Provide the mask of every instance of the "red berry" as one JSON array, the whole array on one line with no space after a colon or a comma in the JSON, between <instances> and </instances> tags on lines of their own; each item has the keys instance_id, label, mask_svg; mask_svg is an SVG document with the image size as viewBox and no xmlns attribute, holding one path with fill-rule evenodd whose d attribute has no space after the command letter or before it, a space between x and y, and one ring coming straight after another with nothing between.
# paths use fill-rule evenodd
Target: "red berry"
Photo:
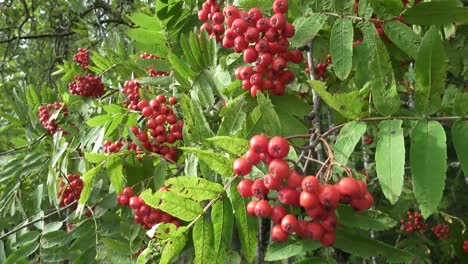
<instances>
[{"instance_id":1,"label":"red berry","mask_svg":"<svg viewBox=\"0 0 468 264\"><path fill-rule=\"evenodd\" d=\"M298 228L298 222L297 217L291 214L286 214L288 215L284 216L281 222L281 227L283 230L284 231L290 234L296 232L296 231Z\"/></svg>"},{"instance_id":2,"label":"red berry","mask_svg":"<svg viewBox=\"0 0 468 264\"><path fill-rule=\"evenodd\" d=\"M132 188L131 187L127 187L123 189L122 194L127 197L129 198L133 196L134 193Z\"/></svg>"},{"instance_id":3,"label":"red berry","mask_svg":"<svg viewBox=\"0 0 468 264\"><path fill-rule=\"evenodd\" d=\"M327 214L321 218L321 224L323 228L327 231L334 231L338 225L338 221L336 217L333 213L329 213L331 214Z\"/></svg>"},{"instance_id":4,"label":"red berry","mask_svg":"<svg viewBox=\"0 0 468 264\"><path fill-rule=\"evenodd\" d=\"M319 191L318 196L322 205L324 205L326 210L331 211L336 209L338 205L340 197L338 190L333 186L331 185L326 184L321 187Z\"/></svg>"},{"instance_id":5,"label":"red berry","mask_svg":"<svg viewBox=\"0 0 468 264\"><path fill-rule=\"evenodd\" d=\"M270 204L265 200L262 200L258 201L255 207L255 214L257 217L266 218L271 216L272 209Z\"/></svg>"},{"instance_id":6,"label":"red berry","mask_svg":"<svg viewBox=\"0 0 468 264\"><path fill-rule=\"evenodd\" d=\"M341 196L349 197L347 198L349 199L354 198L358 198L360 195L360 188L359 184L354 178L350 177L345 177L340 180L335 186L339 192Z\"/></svg>"},{"instance_id":7,"label":"red berry","mask_svg":"<svg viewBox=\"0 0 468 264\"><path fill-rule=\"evenodd\" d=\"M286 0L275 0L272 8L275 13L286 13L288 9L288 1Z\"/></svg>"},{"instance_id":8,"label":"red berry","mask_svg":"<svg viewBox=\"0 0 468 264\"><path fill-rule=\"evenodd\" d=\"M281 187L282 183L282 179L274 176L270 174L266 174L263 178L264 183L265 187L271 190L277 190Z\"/></svg>"},{"instance_id":9,"label":"red berry","mask_svg":"<svg viewBox=\"0 0 468 264\"><path fill-rule=\"evenodd\" d=\"M252 194L256 197L263 200L264 196L268 195L269 191L269 190L264 184L264 183L263 179L258 179L253 182L251 189Z\"/></svg>"},{"instance_id":10,"label":"red berry","mask_svg":"<svg viewBox=\"0 0 468 264\"><path fill-rule=\"evenodd\" d=\"M332 246L336 241L336 236L334 232L325 232L320 240L321 244L325 247Z\"/></svg>"},{"instance_id":11,"label":"red berry","mask_svg":"<svg viewBox=\"0 0 468 264\"><path fill-rule=\"evenodd\" d=\"M308 236L313 240L315 240L317 241L321 239L324 233L324 231L323 227L319 224L314 222L310 222L307 227Z\"/></svg>"},{"instance_id":12,"label":"red berry","mask_svg":"<svg viewBox=\"0 0 468 264\"><path fill-rule=\"evenodd\" d=\"M241 34L245 33L245 32L249 26L248 22L247 22L243 19L239 18L235 20L234 21L231 27L237 34Z\"/></svg>"},{"instance_id":13,"label":"red berry","mask_svg":"<svg viewBox=\"0 0 468 264\"><path fill-rule=\"evenodd\" d=\"M301 187L302 182L304 178L304 176L303 176L294 169L293 170L292 169L287 177L287 183L289 187L296 188Z\"/></svg>"},{"instance_id":14,"label":"red berry","mask_svg":"<svg viewBox=\"0 0 468 264\"><path fill-rule=\"evenodd\" d=\"M268 153L274 158L282 159L283 158L289 153L289 148L290 148L289 144L287 140L279 136L275 136L269 141L268 146Z\"/></svg>"},{"instance_id":15,"label":"red berry","mask_svg":"<svg viewBox=\"0 0 468 264\"><path fill-rule=\"evenodd\" d=\"M302 191L300 195L300 205L306 209L314 208L320 206L320 201L316 194L311 193L304 191Z\"/></svg>"},{"instance_id":16,"label":"red berry","mask_svg":"<svg viewBox=\"0 0 468 264\"><path fill-rule=\"evenodd\" d=\"M306 210L306 214L310 217L315 220L320 218L326 213L322 206L317 206L317 207L309 209Z\"/></svg>"},{"instance_id":17,"label":"red berry","mask_svg":"<svg viewBox=\"0 0 468 264\"><path fill-rule=\"evenodd\" d=\"M169 100L169 104L174 105L177 103L177 99L174 97L170 97Z\"/></svg>"},{"instance_id":18,"label":"red berry","mask_svg":"<svg viewBox=\"0 0 468 264\"><path fill-rule=\"evenodd\" d=\"M278 199L281 203L289 205L299 205L299 195L296 191L296 190L290 187L282 187L278 192Z\"/></svg>"},{"instance_id":19,"label":"red berry","mask_svg":"<svg viewBox=\"0 0 468 264\"><path fill-rule=\"evenodd\" d=\"M136 210L139 209L142 204L139 199L140 198L136 196L132 196L129 201L129 205L131 208Z\"/></svg>"},{"instance_id":20,"label":"red berry","mask_svg":"<svg viewBox=\"0 0 468 264\"><path fill-rule=\"evenodd\" d=\"M246 41L246 42L251 43L255 43L259 40L259 36L260 30L255 27L249 27L246 31L244 37Z\"/></svg>"},{"instance_id":21,"label":"red berry","mask_svg":"<svg viewBox=\"0 0 468 264\"><path fill-rule=\"evenodd\" d=\"M286 214L287 216L287 212L285 208L280 205L277 204L272 207L271 217L272 221L276 224L280 224L282 219L283 219Z\"/></svg>"},{"instance_id":22,"label":"red berry","mask_svg":"<svg viewBox=\"0 0 468 264\"><path fill-rule=\"evenodd\" d=\"M283 242L287 240L289 235L289 234L282 229L281 225L278 224L274 226L273 227L271 231L271 239L276 242Z\"/></svg>"},{"instance_id":23,"label":"red berry","mask_svg":"<svg viewBox=\"0 0 468 264\"><path fill-rule=\"evenodd\" d=\"M248 203L246 208L247 214L252 215L250 216L255 216L255 208L257 204L257 201L255 200L253 200Z\"/></svg>"},{"instance_id":24,"label":"red berry","mask_svg":"<svg viewBox=\"0 0 468 264\"><path fill-rule=\"evenodd\" d=\"M245 158L237 158L236 160L235 158L233 165L233 169L235 174L240 176L244 176L250 173L252 166Z\"/></svg>"},{"instance_id":25,"label":"red berry","mask_svg":"<svg viewBox=\"0 0 468 264\"><path fill-rule=\"evenodd\" d=\"M288 176L290 171L288 163L285 160L281 159L274 159L270 162L269 167L269 172L276 178L282 179L286 179Z\"/></svg>"},{"instance_id":26,"label":"red berry","mask_svg":"<svg viewBox=\"0 0 468 264\"><path fill-rule=\"evenodd\" d=\"M244 62L249 63L255 62L256 61L258 57L258 53L253 46L249 47L244 51L244 57L243 55L244 61Z\"/></svg>"},{"instance_id":27,"label":"red berry","mask_svg":"<svg viewBox=\"0 0 468 264\"><path fill-rule=\"evenodd\" d=\"M146 117L148 117L152 114L153 110L150 106L146 106L148 107L144 107L142 110L142 115Z\"/></svg>"},{"instance_id":28,"label":"red berry","mask_svg":"<svg viewBox=\"0 0 468 264\"><path fill-rule=\"evenodd\" d=\"M250 179L244 179L240 181L237 187L237 189L241 196L245 198L247 197L251 197L252 196L252 192L251 190L253 183L254 182Z\"/></svg>"},{"instance_id":29,"label":"red berry","mask_svg":"<svg viewBox=\"0 0 468 264\"><path fill-rule=\"evenodd\" d=\"M284 14L280 13L277 13L271 17L270 20L270 24L272 28L277 30L281 30L285 27L286 23L287 22L285 17Z\"/></svg>"},{"instance_id":30,"label":"red berry","mask_svg":"<svg viewBox=\"0 0 468 264\"><path fill-rule=\"evenodd\" d=\"M358 211L362 211L367 210L371 208L374 202L372 195L368 192L361 198L351 200L351 205L354 209Z\"/></svg>"}]
</instances>

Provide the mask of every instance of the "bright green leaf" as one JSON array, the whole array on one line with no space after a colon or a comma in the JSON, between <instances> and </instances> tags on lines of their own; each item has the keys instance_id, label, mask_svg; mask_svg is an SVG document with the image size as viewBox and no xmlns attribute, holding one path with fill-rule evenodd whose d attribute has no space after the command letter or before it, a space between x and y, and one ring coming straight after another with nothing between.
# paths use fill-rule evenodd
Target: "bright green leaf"
<instances>
[{"instance_id":1,"label":"bright green leaf","mask_svg":"<svg viewBox=\"0 0 468 264\"><path fill-rule=\"evenodd\" d=\"M338 18L334 23L331 31L330 42L330 50L332 57L333 64L333 68L337 77L342 80L346 79L350 72L352 67L353 47L353 25L351 20L346 18Z\"/></svg>"},{"instance_id":2,"label":"bright green leaf","mask_svg":"<svg viewBox=\"0 0 468 264\"><path fill-rule=\"evenodd\" d=\"M213 245L214 251L214 263L219 264L224 264L226 255L231 246L233 232L234 218L232 206L228 198L225 195L222 200L218 200L213 206L211 212L211 220L213 225L214 237L214 241Z\"/></svg>"},{"instance_id":3,"label":"bright green leaf","mask_svg":"<svg viewBox=\"0 0 468 264\"><path fill-rule=\"evenodd\" d=\"M181 147L180 149L186 152L194 153L198 158L206 163L209 167L211 169L219 174L223 177L229 177L233 175L232 165L233 161L225 156L215 152L208 150L204 150L196 148L190 147Z\"/></svg>"},{"instance_id":4,"label":"bright green leaf","mask_svg":"<svg viewBox=\"0 0 468 264\"><path fill-rule=\"evenodd\" d=\"M273 243L268 246L267 251L265 257L265 261L276 261L290 258L304 253L313 251L321 247L321 245L318 241L308 240L303 240L301 239L297 240L289 239L288 241L281 243Z\"/></svg>"},{"instance_id":5,"label":"bright green leaf","mask_svg":"<svg viewBox=\"0 0 468 264\"><path fill-rule=\"evenodd\" d=\"M356 146L360 141L363 134L366 132L367 124L364 122L353 121L346 124L341 130L337 138L335 143L332 148L334 153L334 159L341 163L345 165L347 164L349 158L354 150ZM343 171L341 167L335 167L339 172Z\"/></svg>"},{"instance_id":6,"label":"bright green leaf","mask_svg":"<svg viewBox=\"0 0 468 264\"><path fill-rule=\"evenodd\" d=\"M392 42L393 43L404 52L412 58L416 60L421 41L421 37L417 34L409 27L403 23L395 20L391 20L383 24L383 26L385 33Z\"/></svg>"},{"instance_id":7,"label":"bright green leaf","mask_svg":"<svg viewBox=\"0 0 468 264\"><path fill-rule=\"evenodd\" d=\"M411 136L410 158L411 164L411 169L413 181L413 189L415 197L420 206L422 213L426 218L436 211L442 197L443 191L445 186L447 154L446 136L442 125L436 121L427 121L421 120L413 129Z\"/></svg>"},{"instance_id":8,"label":"bright green leaf","mask_svg":"<svg viewBox=\"0 0 468 264\"><path fill-rule=\"evenodd\" d=\"M183 233L179 235L179 236L172 239L165 245L161 255L161 258L159 264L168 264L172 258L173 258L179 254L185 246L187 242L187 237L185 233Z\"/></svg>"},{"instance_id":9,"label":"bright green leaf","mask_svg":"<svg viewBox=\"0 0 468 264\"><path fill-rule=\"evenodd\" d=\"M89 170L83 174L82 179L84 183L83 189L80 195L79 204L84 205L87 201L89 198L92 189L94 176L101 170L102 166L102 164L100 164L95 167Z\"/></svg>"},{"instance_id":10,"label":"bright green leaf","mask_svg":"<svg viewBox=\"0 0 468 264\"><path fill-rule=\"evenodd\" d=\"M192 199L198 201L210 200L217 197L224 192L223 186L217 183L212 182L202 178L185 176L179 176L181 177L176 177L166 180L164 185L169 187L171 191L181 196Z\"/></svg>"},{"instance_id":11,"label":"bright green leaf","mask_svg":"<svg viewBox=\"0 0 468 264\"><path fill-rule=\"evenodd\" d=\"M324 14L316 13L308 17L300 16L292 23L296 30L295 34L291 40L291 45L294 47L299 47L304 45L310 40L321 30L324 25L327 18Z\"/></svg>"},{"instance_id":12,"label":"bright green leaf","mask_svg":"<svg viewBox=\"0 0 468 264\"><path fill-rule=\"evenodd\" d=\"M184 221L190 221L194 219L203 213L203 209L200 204L192 200L183 197L177 194L170 192L157 192L153 195L151 194L151 190L149 189L140 194L145 202L152 207L159 209L176 217Z\"/></svg>"},{"instance_id":13,"label":"bright green leaf","mask_svg":"<svg viewBox=\"0 0 468 264\"><path fill-rule=\"evenodd\" d=\"M402 124L402 120L387 120L380 122L375 157L376 161L376 167L377 175L379 179L380 185L385 196L392 204L395 204L401 193L403 185L405 168L405 148Z\"/></svg>"},{"instance_id":14,"label":"bright green leaf","mask_svg":"<svg viewBox=\"0 0 468 264\"><path fill-rule=\"evenodd\" d=\"M345 205L340 205L337 210L337 214L340 224L341 225L353 228L357 228L365 230L369 230L380 231L387 230L395 226L397 222L385 213L375 210L369 210L361 212L355 211L352 207Z\"/></svg>"},{"instance_id":15,"label":"bright green leaf","mask_svg":"<svg viewBox=\"0 0 468 264\"><path fill-rule=\"evenodd\" d=\"M106 158L107 160L107 155L106 155L103 153L97 153L87 152L83 155L85 155L85 160L92 163L98 163L104 161Z\"/></svg>"},{"instance_id":16,"label":"bright green leaf","mask_svg":"<svg viewBox=\"0 0 468 264\"><path fill-rule=\"evenodd\" d=\"M228 152L236 155L237 156L241 156L245 154L248 150L250 146L249 145L249 141L245 139L241 138L237 138L225 136L216 136L218 137L213 137L206 140L210 142L211 142L216 146Z\"/></svg>"},{"instance_id":17,"label":"bright green leaf","mask_svg":"<svg viewBox=\"0 0 468 264\"><path fill-rule=\"evenodd\" d=\"M214 256L213 248L214 244L213 231L213 227L210 221L204 218L200 218L195 224L193 228L194 247L195 253L195 258L193 263L200 264L209 263L213 263L213 254Z\"/></svg>"},{"instance_id":18,"label":"bright green leaf","mask_svg":"<svg viewBox=\"0 0 468 264\"><path fill-rule=\"evenodd\" d=\"M424 2L416 4L411 8L406 11L404 17L404 21L410 24L427 25L442 25L457 22L464 23L468 23L468 8L458 6L457 1L435 1L431 2Z\"/></svg>"},{"instance_id":19,"label":"bright green leaf","mask_svg":"<svg viewBox=\"0 0 468 264\"><path fill-rule=\"evenodd\" d=\"M124 178L122 170L123 170L122 159L118 154L113 154L111 155L110 155L107 161L106 166L107 173L110 179L111 184L113 188L116 193L121 193L123 189L124 185Z\"/></svg>"}]
</instances>

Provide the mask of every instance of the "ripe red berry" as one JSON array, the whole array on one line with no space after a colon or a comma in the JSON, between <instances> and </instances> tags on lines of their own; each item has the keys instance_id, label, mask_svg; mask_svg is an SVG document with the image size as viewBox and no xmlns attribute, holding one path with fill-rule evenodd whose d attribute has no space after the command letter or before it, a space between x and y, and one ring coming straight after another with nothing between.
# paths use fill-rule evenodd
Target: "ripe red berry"
<instances>
[{"instance_id":1,"label":"ripe red berry","mask_svg":"<svg viewBox=\"0 0 468 264\"><path fill-rule=\"evenodd\" d=\"M268 147L268 140L265 135L261 134L259 135L253 136L250 140L250 149L251 149L257 153L264 153L267 151Z\"/></svg>"},{"instance_id":2,"label":"ripe red berry","mask_svg":"<svg viewBox=\"0 0 468 264\"><path fill-rule=\"evenodd\" d=\"M169 100L169 104L174 105L177 103L177 99L174 97L170 97Z\"/></svg>"},{"instance_id":3,"label":"ripe red berry","mask_svg":"<svg viewBox=\"0 0 468 264\"><path fill-rule=\"evenodd\" d=\"M315 240L317 241L321 239L324 233L324 231L323 227L319 224L315 222L310 222L307 227L308 237L309 235L310 239Z\"/></svg>"},{"instance_id":4,"label":"ripe red berry","mask_svg":"<svg viewBox=\"0 0 468 264\"><path fill-rule=\"evenodd\" d=\"M286 0L275 0L272 8L275 13L286 13L288 9L288 1Z\"/></svg>"},{"instance_id":5,"label":"ripe red berry","mask_svg":"<svg viewBox=\"0 0 468 264\"><path fill-rule=\"evenodd\" d=\"M257 201L255 200L250 201L247 205L246 208L246 210L248 215L255 216L255 208L257 204Z\"/></svg>"},{"instance_id":6,"label":"ripe red berry","mask_svg":"<svg viewBox=\"0 0 468 264\"><path fill-rule=\"evenodd\" d=\"M282 37L286 38L290 38L294 36L295 32L295 29L293 25L289 23L286 23L286 24L281 31L281 33Z\"/></svg>"},{"instance_id":7,"label":"ripe red berry","mask_svg":"<svg viewBox=\"0 0 468 264\"><path fill-rule=\"evenodd\" d=\"M296 190L290 187L282 187L278 192L278 199L281 203L289 205L299 205L299 195L296 191Z\"/></svg>"},{"instance_id":8,"label":"ripe red berry","mask_svg":"<svg viewBox=\"0 0 468 264\"><path fill-rule=\"evenodd\" d=\"M255 43L259 40L259 36L260 30L255 27L249 27L246 31L244 37L246 41L246 42L251 43Z\"/></svg>"},{"instance_id":9,"label":"ripe red berry","mask_svg":"<svg viewBox=\"0 0 468 264\"><path fill-rule=\"evenodd\" d=\"M142 204L139 199L140 198L136 196L132 196L129 201L129 205L131 208L136 210L139 209Z\"/></svg>"},{"instance_id":10,"label":"ripe red berry","mask_svg":"<svg viewBox=\"0 0 468 264\"><path fill-rule=\"evenodd\" d=\"M291 214L286 214L288 215L284 216L281 222L281 227L283 230L284 231L290 234L296 232L296 231L298 228L298 222L297 217Z\"/></svg>"},{"instance_id":11,"label":"ripe red berry","mask_svg":"<svg viewBox=\"0 0 468 264\"><path fill-rule=\"evenodd\" d=\"M217 12L212 15L211 19L214 25L215 24L222 24L224 21L224 17L222 13L221 12Z\"/></svg>"},{"instance_id":12,"label":"ripe red berry","mask_svg":"<svg viewBox=\"0 0 468 264\"><path fill-rule=\"evenodd\" d=\"M304 176L303 176L298 172L294 169L293 170L292 169L287 177L287 182L288 186L293 188L297 188L301 187Z\"/></svg>"},{"instance_id":13,"label":"ripe red berry","mask_svg":"<svg viewBox=\"0 0 468 264\"><path fill-rule=\"evenodd\" d=\"M123 189L122 194L127 197L129 198L133 196L134 193L132 188L131 187L127 187Z\"/></svg>"},{"instance_id":14,"label":"ripe red berry","mask_svg":"<svg viewBox=\"0 0 468 264\"><path fill-rule=\"evenodd\" d=\"M279 136L275 136L269 141L268 146L268 153L274 158L282 159L283 158L289 153L289 148L290 148L289 144L287 140Z\"/></svg>"},{"instance_id":15,"label":"ripe red berry","mask_svg":"<svg viewBox=\"0 0 468 264\"><path fill-rule=\"evenodd\" d=\"M283 71L286 67L287 62L286 61L283 57L277 57L273 60L272 65L272 69L278 72L279 72Z\"/></svg>"},{"instance_id":16,"label":"ripe red berry","mask_svg":"<svg viewBox=\"0 0 468 264\"><path fill-rule=\"evenodd\" d=\"M271 231L271 239L276 242L283 242L287 240L289 235L289 234L282 229L281 225L278 224L274 226L273 227Z\"/></svg>"},{"instance_id":17,"label":"ripe red berry","mask_svg":"<svg viewBox=\"0 0 468 264\"><path fill-rule=\"evenodd\" d=\"M300 205L306 209L309 209L314 208L320 206L320 201L316 194L311 193L304 191L302 191L300 195Z\"/></svg>"},{"instance_id":18,"label":"ripe red berry","mask_svg":"<svg viewBox=\"0 0 468 264\"><path fill-rule=\"evenodd\" d=\"M272 209L270 204L265 200L262 200L258 201L255 207L255 214L257 217L266 218L271 216Z\"/></svg>"},{"instance_id":19,"label":"ripe red berry","mask_svg":"<svg viewBox=\"0 0 468 264\"><path fill-rule=\"evenodd\" d=\"M248 162L253 165L257 165L261 160L260 154L256 152L252 149L249 149L246 153L246 155L245 155Z\"/></svg>"},{"instance_id":20,"label":"ripe red berry","mask_svg":"<svg viewBox=\"0 0 468 264\"><path fill-rule=\"evenodd\" d=\"M254 182L250 179L244 179L240 181L237 187L237 189L241 196L245 198L247 197L251 197L252 196L252 192L251 190L253 183Z\"/></svg>"},{"instance_id":21,"label":"ripe red berry","mask_svg":"<svg viewBox=\"0 0 468 264\"><path fill-rule=\"evenodd\" d=\"M251 188L252 195L253 195L259 199L263 199L264 197L264 196L268 195L269 191L269 190L264 184L264 183L263 179L258 179L254 181Z\"/></svg>"},{"instance_id":22,"label":"ripe red berry","mask_svg":"<svg viewBox=\"0 0 468 264\"><path fill-rule=\"evenodd\" d=\"M326 213L322 206L317 206L317 207L309 209L306 210L306 214L310 217L315 220L320 218Z\"/></svg>"},{"instance_id":23,"label":"ripe red berry","mask_svg":"<svg viewBox=\"0 0 468 264\"><path fill-rule=\"evenodd\" d=\"M282 30L286 24L286 22L287 22L285 17L284 14L280 13L277 13L271 17L270 20L270 24L272 28L278 30Z\"/></svg>"},{"instance_id":24,"label":"ripe red berry","mask_svg":"<svg viewBox=\"0 0 468 264\"><path fill-rule=\"evenodd\" d=\"M372 195L368 192L361 198L351 200L351 205L354 209L358 211L362 211L367 210L371 208L374 202L374 199Z\"/></svg>"},{"instance_id":25,"label":"ripe red berry","mask_svg":"<svg viewBox=\"0 0 468 264\"><path fill-rule=\"evenodd\" d=\"M277 204L272 207L271 217L272 221L276 224L280 224L282 219L283 219L286 214L287 216L287 212L285 208L280 205Z\"/></svg>"},{"instance_id":26,"label":"ripe red berry","mask_svg":"<svg viewBox=\"0 0 468 264\"><path fill-rule=\"evenodd\" d=\"M248 22L247 22L243 19L239 18L235 20L234 21L231 27L237 34L241 34L245 33L245 32L249 26Z\"/></svg>"},{"instance_id":27,"label":"ripe red berry","mask_svg":"<svg viewBox=\"0 0 468 264\"><path fill-rule=\"evenodd\" d=\"M285 160L281 159L274 159L270 162L269 167L269 172L276 178L282 179L286 179L288 176L290 171L288 163Z\"/></svg>"},{"instance_id":28,"label":"ripe red berry","mask_svg":"<svg viewBox=\"0 0 468 264\"><path fill-rule=\"evenodd\" d=\"M244 57L243 55L244 61L244 62L249 63L255 62L256 61L258 57L258 53L253 46L249 47L244 51Z\"/></svg>"},{"instance_id":29,"label":"ripe red berry","mask_svg":"<svg viewBox=\"0 0 468 264\"><path fill-rule=\"evenodd\" d=\"M331 211L336 209L338 205L340 197L338 190L333 186L331 185L326 184L321 187L319 191L318 196L322 205L324 206L326 210Z\"/></svg>"},{"instance_id":30,"label":"ripe red berry","mask_svg":"<svg viewBox=\"0 0 468 264\"><path fill-rule=\"evenodd\" d=\"M323 216L322 216L321 220L321 224L323 228L327 231L334 231L338 225L338 221L334 213L330 213Z\"/></svg>"},{"instance_id":31,"label":"ripe red berry","mask_svg":"<svg viewBox=\"0 0 468 264\"><path fill-rule=\"evenodd\" d=\"M309 222L305 220L299 220L298 223L298 227L296 231L296 233L300 238L304 239L308 237L308 233L307 229Z\"/></svg>"},{"instance_id":32,"label":"ripe red berry","mask_svg":"<svg viewBox=\"0 0 468 264\"><path fill-rule=\"evenodd\" d=\"M334 232L325 232L320 240L321 244L325 247L332 246L336 241L336 236Z\"/></svg>"},{"instance_id":33,"label":"ripe red berry","mask_svg":"<svg viewBox=\"0 0 468 264\"><path fill-rule=\"evenodd\" d=\"M274 177L274 176L270 174L266 174L263 178L264 183L265 187L271 190L278 190L282 185L282 178Z\"/></svg>"},{"instance_id":34,"label":"ripe red berry","mask_svg":"<svg viewBox=\"0 0 468 264\"><path fill-rule=\"evenodd\" d=\"M229 19L234 18L238 18L239 16L239 12L237 8L233 6L227 6L223 9L223 13L225 17Z\"/></svg>"},{"instance_id":35,"label":"ripe red berry","mask_svg":"<svg viewBox=\"0 0 468 264\"><path fill-rule=\"evenodd\" d=\"M359 184L354 178L350 177L345 177L340 180L335 186L339 192L341 196L347 197L347 199L356 198L360 197L360 188Z\"/></svg>"},{"instance_id":36,"label":"ripe red berry","mask_svg":"<svg viewBox=\"0 0 468 264\"><path fill-rule=\"evenodd\" d=\"M252 166L245 158L237 158L235 161L234 159L233 168L235 174L240 176L244 176L250 173Z\"/></svg>"}]
</instances>

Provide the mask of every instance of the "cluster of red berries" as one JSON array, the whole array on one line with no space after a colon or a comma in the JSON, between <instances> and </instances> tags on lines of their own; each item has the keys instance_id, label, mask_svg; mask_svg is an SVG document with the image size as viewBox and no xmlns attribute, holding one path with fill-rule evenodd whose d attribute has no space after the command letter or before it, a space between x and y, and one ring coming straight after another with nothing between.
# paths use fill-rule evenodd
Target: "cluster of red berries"
<instances>
[{"instance_id":1,"label":"cluster of red berries","mask_svg":"<svg viewBox=\"0 0 468 264\"><path fill-rule=\"evenodd\" d=\"M400 222L402 225L401 229L409 233L416 232L425 233L426 230L428 226L428 224L423 221L422 218L423 218L421 213L413 213L409 211L408 210L407 215L408 219L401 219Z\"/></svg>"},{"instance_id":2,"label":"cluster of red berries","mask_svg":"<svg viewBox=\"0 0 468 264\"><path fill-rule=\"evenodd\" d=\"M178 100L174 97L167 98L163 95L159 95L150 101L146 100L141 100L131 108L137 111L141 111L142 116L146 119L145 129L134 126L130 128L132 132L139 140L145 149L151 152L157 153L171 160L176 160L177 147L168 145L169 144L173 144L183 139L182 132L184 124L183 120L179 119L173 109ZM114 142L106 141L104 145L104 153L111 153L118 152L125 145L124 142L118 141ZM143 150L133 142L128 142L128 149L139 152Z\"/></svg>"},{"instance_id":3,"label":"cluster of red berries","mask_svg":"<svg viewBox=\"0 0 468 264\"><path fill-rule=\"evenodd\" d=\"M61 131L62 129L57 127L56 120L57 119L51 119L52 114L56 111L58 111L61 107L61 113L64 118L68 115L68 111L67 109L62 103L58 102L54 102L54 104L49 104L46 106L41 106L38 108L39 112L39 119L41 124L49 133L53 135L54 134L58 131Z\"/></svg>"},{"instance_id":4,"label":"cluster of red berries","mask_svg":"<svg viewBox=\"0 0 468 264\"><path fill-rule=\"evenodd\" d=\"M161 223L171 223L178 227L180 226L180 221L176 218L171 215L164 212L158 209L152 208L144 202L141 196L135 196L132 187L126 187L121 194L117 195L117 202L123 206L128 206L133 209L134 215L134 219L135 223L143 226L144 228L149 229L155 225ZM158 190L161 191L168 191L167 187L163 187Z\"/></svg>"},{"instance_id":5,"label":"cluster of red berries","mask_svg":"<svg viewBox=\"0 0 468 264\"><path fill-rule=\"evenodd\" d=\"M199 20L205 22L201 27L200 31L206 30L210 35L211 37L215 37L217 42L221 42L221 36L224 34L225 30L223 23L225 19L224 15L220 11L220 7L217 3L217 0L206 0L202 5L202 10L198 11L198 16Z\"/></svg>"},{"instance_id":6,"label":"cluster of red berries","mask_svg":"<svg viewBox=\"0 0 468 264\"><path fill-rule=\"evenodd\" d=\"M235 70L235 75L237 79L242 80L242 87L251 93L255 97L258 91L271 91L276 95L282 95L285 91L285 85L291 83L295 77L292 71L287 70L287 62L298 63L303 62L303 54L298 50L289 50L289 38L293 37L295 33L295 29L293 25L288 23L284 13L288 11L288 2L285 0L276 0L273 4L273 10L275 14L270 18L264 17L260 9L256 8L252 8L247 12L240 12L235 6L228 6L224 8L223 12L228 28L226 29L222 43L225 48L233 48L235 52L243 52L243 56L244 62L252 65L246 66L241 66Z\"/></svg>"},{"instance_id":7,"label":"cluster of red berries","mask_svg":"<svg viewBox=\"0 0 468 264\"><path fill-rule=\"evenodd\" d=\"M147 68L150 77L163 76L169 76L170 72L166 72L154 70L154 66L151 66ZM140 55L141 60L142 59L162 59L159 57L154 55L147 52L144 53Z\"/></svg>"},{"instance_id":8,"label":"cluster of red berries","mask_svg":"<svg viewBox=\"0 0 468 264\"><path fill-rule=\"evenodd\" d=\"M467 252L468 254L468 240L465 240L463 243L463 248L464 252Z\"/></svg>"},{"instance_id":9,"label":"cluster of red berries","mask_svg":"<svg viewBox=\"0 0 468 264\"><path fill-rule=\"evenodd\" d=\"M436 236L438 238L442 240L446 240L449 238L450 230L449 226L444 224L439 224L436 226L431 228L431 230Z\"/></svg>"},{"instance_id":10,"label":"cluster of red berries","mask_svg":"<svg viewBox=\"0 0 468 264\"><path fill-rule=\"evenodd\" d=\"M132 110L138 110L138 106L137 105L140 99L139 91L141 87L141 85L136 81L138 80L132 79L134 80L129 80L125 81L124 86L121 91L122 93L127 95L127 98L129 102L124 103L124 105L128 108Z\"/></svg>"},{"instance_id":11,"label":"cluster of red berries","mask_svg":"<svg viewBox=\"0 0 468 264\"><path fill-rule=\"evenodd\" d=\"M84 185L84 183L81 178L79 174L70 174L67 176L68 182L61 178L61 183L60 188L58 192L58 196L60 200L60 206L66 206L70 204L79 199ZM67 183L69 182L70 184Z\"/></svg>"},{"instance_id":12,"label":"cluster of red berries","mask_svg":"<svg viewBox=\"0 0 468 264\"><path fill-rule=\"evenodd\" d=\"M349 177L344 178L334 185L328 184L321 184L315 176L304 176L294 169L290 168L288 162L284 159L289 152L290 146L286 139L276 136L268 140L266 136L262 134L251 138L250 147L245 156L234 161L233 168L236 175L245 176L251 172L252 167L263 161L269 166L269 173L257 180L245 179L239 182L237 189L242 197L249 197L253 196L259 199L250 201L246 208L249 215L265 218L270 217L275 224L271 231L271 237L273 241L282 242L287 240L290 235L295 233L298 237L321 241L322 246L330 246L334 244L336 239L334 231L338 225L338 221L334 212L340 203L350 203L353 208L358 211L368 210L373 205L374 199L368 191L365 182ZM290 207L301 207L306 215L303 220L299 220L297 216L287 211L283 205ZM268 200L269 190L276 190L278 203L272 206ZM306 221L306 217L311 218Z\"/></svg>"},{"instance_id":13,"label":"cluster of red berries","mask_svg":"<svg viewBox=\"0 0 468 264\"><path fill-rule=\"evenodd\" d=\"M104 85L99 76L96 76L90 73L86 76L80 75L75 75L75 81L69 83L69 89L71 93L87 97L93 97L97 98L103 96L105 92Z\"/></svg>"},{"instance_id":14,"label":"cluster of red berries","mask_svg":"<svg viewBox=\"0 0 468 264\"><path fill-rule=\"evenodd\" d=\"M332 61L331 58L331 54L328 54L327 57L327 61L324 63L318 63L316 68L314 70L316 79L323 80L326 78L326 71L329 65ZM308 62L305 62L306 66L307 65L305 70L308 74L310 72L310 68L309 67Z\"/></svg>"},{"instance_id":15,"label":"cluster of red berries","mask_svg":"<svg viewBox=\"0 0 468 264\"><path fill-rule=\"evenodd\" d=\"M87 49L83 48L79 48L77 53L73 55L73 61L74 61L80 65L85 69L87 70L89 65L90 60L89 56L89 52Z\"/></svg>"}]
</instances>

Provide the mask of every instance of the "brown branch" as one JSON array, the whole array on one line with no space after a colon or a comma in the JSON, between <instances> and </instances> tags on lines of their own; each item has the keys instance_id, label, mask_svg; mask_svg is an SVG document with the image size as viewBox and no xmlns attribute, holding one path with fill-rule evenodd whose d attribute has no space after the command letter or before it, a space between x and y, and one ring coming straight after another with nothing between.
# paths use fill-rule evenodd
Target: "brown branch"
<instances>
[{"instance_id":1,"label":"brown branch","mask_svg":"<svg viewBox=\"0 0 468 264\"><path fill-rule=\"evenodd\" d=\"M12 37L8 39L2 40L0 40L0 43L6 43L11 42L16 40L29 39L33 39L52 38L57 38L61 37L68 36L75 34L75 32L74 32L68 31L70 32L56 33L47 33L36 35L18 36Z\"/></svg>"}]
</instances>

